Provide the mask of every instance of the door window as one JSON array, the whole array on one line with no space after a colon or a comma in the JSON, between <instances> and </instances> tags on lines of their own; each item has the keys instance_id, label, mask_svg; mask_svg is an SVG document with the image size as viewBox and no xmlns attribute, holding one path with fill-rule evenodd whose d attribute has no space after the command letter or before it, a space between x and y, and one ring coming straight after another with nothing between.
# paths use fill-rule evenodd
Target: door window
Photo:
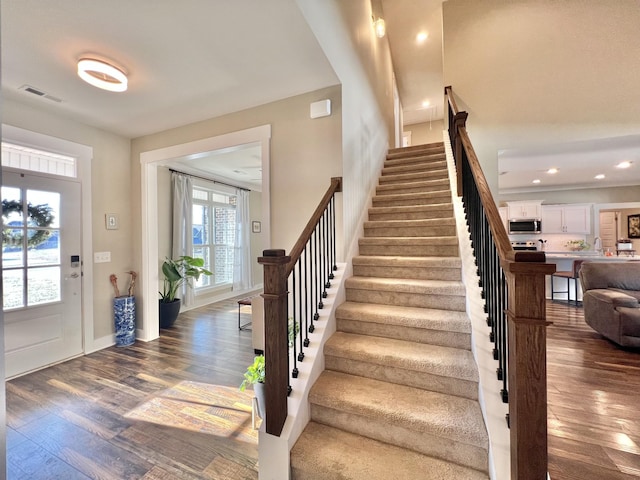
<instances>
[{"instance_id":1,"label":"door window","mask_svg":"<svg viewBox=\"0 0 640 480\"><path fill-rule=\"evenodd\" d=\"M5 311L61 301L60 206L60 193L31 189L3 186L1 191L3 224L2 239L3 281L3 307Z\"/></svg>"}]
</instances>

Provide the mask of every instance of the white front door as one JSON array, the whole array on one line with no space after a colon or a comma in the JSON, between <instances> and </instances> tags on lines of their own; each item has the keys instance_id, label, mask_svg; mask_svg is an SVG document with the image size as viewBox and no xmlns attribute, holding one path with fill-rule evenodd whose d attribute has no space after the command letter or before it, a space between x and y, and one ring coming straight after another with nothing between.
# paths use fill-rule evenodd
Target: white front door
<instances>
[{"instance_id":1,"label":"white front door","mask_svg":"<svg viewBox=\"0 0 640 480\"><path fill-rule=\"evenodd\" d=\"M82 271L80 259L81 247L81 192L80 183L42 176L3 171L2 186L3 226L3 246L2 259L6 378L10 378L78 355L83 352L82 335Z\"/></svg>"}]
</instances>

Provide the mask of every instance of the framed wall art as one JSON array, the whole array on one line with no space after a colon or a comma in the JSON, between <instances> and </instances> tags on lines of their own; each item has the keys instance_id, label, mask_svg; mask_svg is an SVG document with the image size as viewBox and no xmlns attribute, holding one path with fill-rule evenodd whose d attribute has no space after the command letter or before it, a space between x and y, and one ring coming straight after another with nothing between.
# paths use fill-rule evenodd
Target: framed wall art
<instances>
[{"instance_id":1,"label":"framed wall art","mask_svg":"<svg viewBox=\"0 0 640 480\"><path fill-rule=\"evenodd\" d=\"M628 238L636 239L640 238L640 214L633 215L628 215Z\"/></svg>"}]
</instances>

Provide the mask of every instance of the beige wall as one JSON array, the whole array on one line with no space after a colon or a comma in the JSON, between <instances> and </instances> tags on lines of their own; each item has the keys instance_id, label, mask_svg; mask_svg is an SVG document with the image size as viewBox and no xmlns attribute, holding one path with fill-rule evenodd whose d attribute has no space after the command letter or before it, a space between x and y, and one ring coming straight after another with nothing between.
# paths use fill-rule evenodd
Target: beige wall
<instances>
[{"instance_id":1,"label":"beige wall","mask_svg":"<svg viewBox=\"0 0 640 480\"><path fill-rule=\"evenodd\" d=\"M632 46L640 44L640 11L637 0L565 0L561 2L550 0L449 0L443 4L444 28L444 85L452 85L460 108L469 112L468 130L494 195L500 200L507 198L497 196L497 150L634 134L640 132L640 91L637 87L640 76L640 57ZM628 189L586 190L546 193L542 197L553 202L575 202L594 201L611 202L626 201L630 193Z\"/></svg>"},{"instance_id":2,"label":"beige wall","mask_svg":"<svg viewBox=\"0 0 640 480\"><path fill-rule=\"evenodd\" d=\"M127 271L139 268L132 255L132 224L134 220L131 207L130 144L128 139L76 122L46 112L25 104L4 100L2 106L4 123L35 132L60 138L92 147L94 155L92 163L92 218L93 252L111 251L111 262L94 264L93 269L94 277L93 292L94 340L114 334L112 303L113 293L109 280L110 274L114 273L119 277L121 290L126 285ZM105 230L105 213L116 213L119 217L119 230ZM93 261L85 258L85 262Z\"/></svg>"},{"instance_id":3,"label":"beige wall","mask_svg":"<svg viewBox=\"0 0 640 480\"><path fill-rule=\"evenodd\" d=\"M341 163L341 90L339 85L250 109L211 119L132 140L131 152L133 215L140 216L140 153L268 124L272 127L270 150L271 247L290 250L330 183L330 177L342 176ZM332 116L310 120L309 113L310 103L329 98L332 104ZM133 234L134 255L137 263L136 268L140 268L141 248L141 226L136 222ZM338 243L342 245L341 228L338 232ZM339 227L342 221L338 218Z\"/></svg>"},{"instance_id":4,"label":"beige wall","mask_svg":"<svg viewBox=\"0 0 640 480\"><path fill-rule=\"evenodd\" d=\"M442 120L436 120L429 122L408 125L404 125L403 132L411 132L411 144L414 145L428 144L436 142L442 142L443 140L444 121Z\"/></svg>"}]
</instances>

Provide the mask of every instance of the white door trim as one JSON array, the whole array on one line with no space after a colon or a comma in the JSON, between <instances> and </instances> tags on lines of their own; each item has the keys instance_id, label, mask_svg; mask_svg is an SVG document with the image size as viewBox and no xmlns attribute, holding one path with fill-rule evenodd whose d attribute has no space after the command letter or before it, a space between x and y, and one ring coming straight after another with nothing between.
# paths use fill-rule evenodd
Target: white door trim
<instances>
[{"instance_id":1,"label":"white door trim","mask_svg":"<svg viewBox=\"0 0 640 480\"><path fill-rule=\"evenodd\" d=\"M75 180L81 182L81 198L82 204L81 233L83 270L82 283L82 299L83 350L85 354L99 349L94 345L93 287L92 234L91 170L91 164L93 156L93 148L88 146L9 125L2 124L2 140L16 144L57 153L77 158L77 176Z\"/></svg>"},{"instance_id":2,"label":"white door trim","mask_svg":"<svg viewBox=\"0 0 640 480\"><path fill-rule=\"evenodd\" d=\"M262 230L265 241L265 248L270 248L271 241L270 230L270 149L271 125L263 125L257 127L199 140L140 153L141 171L141 206L142 230L141 235L142 255L141 290L143 294L141 299L143 303L142 328L137 328L136 339L150 341L159 337L158 300L159 277L158 273L159 251L157 233L158 206L157 201L157 169L161 164L173 159L195 157L202 153L249 143L260 142L262 154Z\"/></svg>"}]
</instances>

